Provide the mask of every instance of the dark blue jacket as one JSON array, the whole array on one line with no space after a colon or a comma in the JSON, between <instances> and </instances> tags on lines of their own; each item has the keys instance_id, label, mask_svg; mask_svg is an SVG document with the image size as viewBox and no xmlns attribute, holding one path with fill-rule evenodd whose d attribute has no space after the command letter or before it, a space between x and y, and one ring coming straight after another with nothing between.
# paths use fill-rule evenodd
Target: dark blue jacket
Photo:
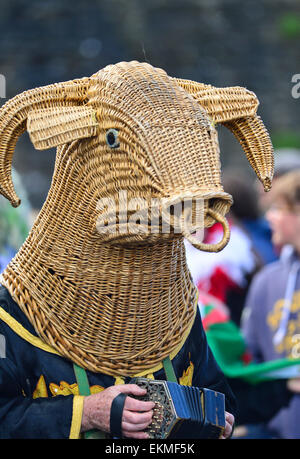
<instances>
[{"instance_id":1,"label":"dark blue jacket","mask_svg":"<svg viewBox=\"0 0 300 459\"><path fill-rule=\"evenodd\" d=\"M16 303L12 299L7 289L0 285L0 438L52 438L79 438L83 403L83 397L79 395L72 361L62 357L39 338L32 325ZM210 388L224 393L226 397L226 410L235 415L235 399L207 344L205 333L202 326L202 322L198 311L191 331L184 345L172 361L177 378L183 384ZM109 375L87 371L91 393L96 393L107 387L123 382ZM156 379L166 379L163 368L152 375ZM191 431L191 438L196 438L196 433ZM128 383L131 378L125 378L124 382Z\"/></svg>"}]
</instances>

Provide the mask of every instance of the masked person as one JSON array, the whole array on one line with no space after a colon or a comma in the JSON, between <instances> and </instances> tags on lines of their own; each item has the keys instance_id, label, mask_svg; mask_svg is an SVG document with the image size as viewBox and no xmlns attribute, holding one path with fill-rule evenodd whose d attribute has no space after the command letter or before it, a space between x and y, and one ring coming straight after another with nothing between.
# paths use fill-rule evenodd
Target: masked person
<instances>
[{"instance_id":1,"label":"masked person","mask_svg":"<svg viewBox=\"0 0 300 459\"><path fill-rule=\"evenodd\" d=\"M232 202L231 196L223 191L220 178L219 148L215 123L221 123L229 128L244 147L245 153L267 191L270 187L273 171L272 147L267 131L256 113L258 102L255 94L242 88L219 88L170 77L162 70L145 63L124 62L104 68L90 77L27 91L7 102L0 111L0 191L15 206L20 204L10 177L11 157L17 138L27 128L35 148L42 149L58 146L56 164L49 194L24 244L1 276L0 311L3 357L0 361L0 438L77 438L86 432L101 431L113 437L146 438L148 425L152 422L154 403L138 399L146 392L129 382L135 375L157 380L175 378L181 385L207 388L225 394L226 423L222 438L231 436L235 410L234 397L208 346L197 305L197 292L186 263L184 237L200 250L219 251L228 243L230 232L225 216ZM225 234L217 244L203 244L192 233L220 222ZM186 202L188 213L179 216L171 210ZM190 437L199 438L201 428L195 426L189 432Z\"/></svg>"}]
</instances>

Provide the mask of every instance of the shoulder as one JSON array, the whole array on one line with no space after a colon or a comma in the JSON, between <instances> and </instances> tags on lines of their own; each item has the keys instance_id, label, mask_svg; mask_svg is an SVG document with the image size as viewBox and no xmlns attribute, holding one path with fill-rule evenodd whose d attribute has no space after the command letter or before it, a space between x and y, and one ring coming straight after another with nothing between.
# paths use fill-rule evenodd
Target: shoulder
<instances>
[{"instance_id":1,"label":"shoulder","mask_svg":"<svg viewBox=\"0 0 300 459\"><path fill-rule=\"evenodd\" d=\"M23 327L28 331L34 335L36 335L34 328L26 316L20 308L18 304L14 301L9 292L4 286L0 284L0 326L5 327L10 323L17 323Z\"/></svg>"}]
</instances>

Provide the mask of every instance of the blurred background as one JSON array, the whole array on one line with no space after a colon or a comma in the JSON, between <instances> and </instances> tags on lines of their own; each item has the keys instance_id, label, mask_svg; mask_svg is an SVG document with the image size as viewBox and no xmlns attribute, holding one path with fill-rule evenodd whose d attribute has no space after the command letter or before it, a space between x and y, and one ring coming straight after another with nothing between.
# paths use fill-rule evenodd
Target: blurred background
<instances>
[{"instance_id":1,"label":"blurred background","mask_svg":"<svg viewBox=\"0 0 300 459\"><path fill-rule=\"evenodd\" d=\"M58 0L1 0L0 72L6 78L6 99L0 98L0 104L22 91L39 86L84 76L89 76L108 64L134 59L147 62L164 69L172 76L191 79L219 86L241 85L256 93L261 103L259 112L271 134L275 148L300 148L299 114L300 100L292 97L292 76L300 72L300 2L296 0L181 0L105 0L62 2ZM47 195L53 170L55 151L35 151L25 134L19 141L14 161L15 168L20 173L31 204L35 208L39 209ZM239 145L225 128L218 127L223 163L226 167L232 164L244 168L248 167Z\"/></svg>"}]
</instances>

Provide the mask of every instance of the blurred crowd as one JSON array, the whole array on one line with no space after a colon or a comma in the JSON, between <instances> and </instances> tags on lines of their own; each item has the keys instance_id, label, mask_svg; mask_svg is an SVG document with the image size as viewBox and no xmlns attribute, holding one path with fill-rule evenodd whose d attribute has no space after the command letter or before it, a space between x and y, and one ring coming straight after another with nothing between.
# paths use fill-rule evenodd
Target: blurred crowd
<instances>
[{"instance_id":1,"label":"blurred crowd","mask_svg":"<svg viewBox=\"0 0 300 459\"><path fill-rule=\"evenodd\" d=\"M245 176L242 170L225 170L223 177L224 190L233 196L234 203L228 216L231 232L231 240L220 253L199 252L186 242L187 259L193 279L199 291L199 305L208 341L218 362L228 379L237 398L239 411L233 438L300 438L300 342L300 150L282 150L275 151L275 172L272 189L269 193L265 193L260 183ZM221 239L222 229L221 224L215 224L205 232L204 242L213 243Z\"/></svg>"},{"instance_id":2,"label":"blurred crowd","mask_svg":"<svg viewBox=\"0 0 300 459\"><path fill-rule=\"evenodd\" d=\"M22 244L25 240L27 236L33 220L33 211L25 189L19 176L15 169L12 169L12 175L16 190L21 199L22 205L16 209L12 207L9 201L1 195L0 198L0 273L3 271L8 263L14 256Z\"/></svg>"}]
</instances>

